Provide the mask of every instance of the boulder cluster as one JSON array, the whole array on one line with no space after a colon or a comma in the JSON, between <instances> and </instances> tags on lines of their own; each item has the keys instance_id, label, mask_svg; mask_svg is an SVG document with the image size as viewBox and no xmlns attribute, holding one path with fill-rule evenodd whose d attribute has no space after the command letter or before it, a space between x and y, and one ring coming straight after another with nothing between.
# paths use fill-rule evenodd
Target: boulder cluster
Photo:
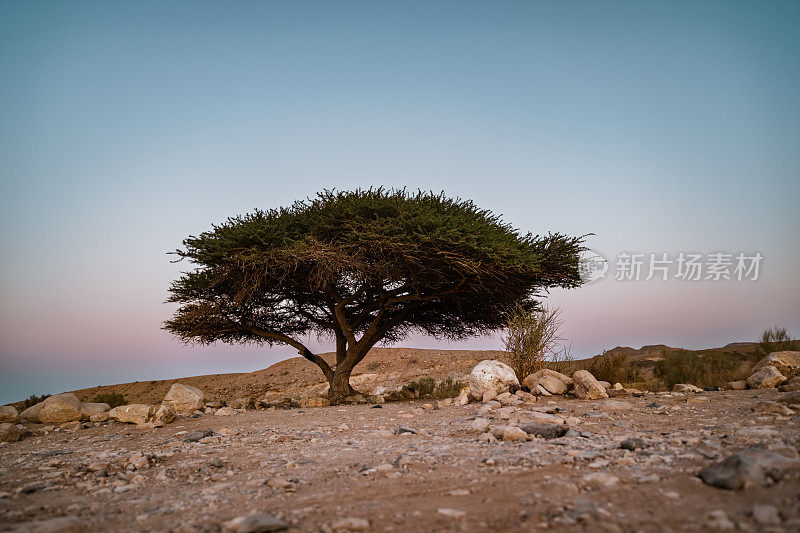
<instances>
[{"instance_id":1,"label":"boulder cluster","mask_svg":"<svg viewBox=\"0 0 800 533\"><path fill-rule=\"evenodd\" d=\"M733 390L758 389L766 389L777 388L783 392L791 392L800 390L800 351L781 351L771 353L754 365L752 374L745 381L735 381L726 383L726 388Z\"/></svg>"},{"instance_id":2,"label":"boulder cluster","mask_svg":"<svg viewBox=\"0 0 800 533\"><path fill-rule=\"evenodd\" d=\"M0 406L0 442L15 442L30 432L22 423L43 424L47 427L66 429L78 429L86 423L98 424L112 420L125 423L131 423L148 427L161 427L173 421L178 414L191 415L206 406L203 392L197 388L180 383L174 383L160 405L134 404L123 405L112 408L106 403L83 402L73 393L64 393L49 397L19 413L14 406Z\"/></svg>"},{"instance_id":3,"label":"boulder cluster","mask_svg":"<svg viewBox=\"0 0 800 533\"><path fill-rule=\"evenodd\" d=\"M474 367L469 376L469 387L462 391L457 403L464 404L473 401L488 402L496 400L508 405L508 396L514 396L520 402L535 402L535 396L571 395L579 399L594 400L640 392L639 391L627 390L619 383L612 385L608 382L598 381L588 370L576 370L571 377L562 373L545 368L526 376L521 384L511 367L497 360L484 360Z\"/></svg>"}]
</instances>

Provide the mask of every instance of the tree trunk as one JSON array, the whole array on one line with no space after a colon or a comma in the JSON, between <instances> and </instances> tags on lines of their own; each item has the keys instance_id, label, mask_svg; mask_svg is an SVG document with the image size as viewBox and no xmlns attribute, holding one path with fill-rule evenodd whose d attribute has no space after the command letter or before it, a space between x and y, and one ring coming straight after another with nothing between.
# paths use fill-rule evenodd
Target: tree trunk
<instances>
[{"instance_id":1,"label":"tree trunk","mask_svg":"<svg viewBox=\"0 0 800 533\"><path fill-rule=\"evenodd\" d=\"M342 403L346 397L353 395L357 393L350 385L349 380L352 370L352 368L340 367L342 365L338 365L334 371L333 379L329 383L329 392L328 397L332 405L334 405Z\"/></svg>"}]
</instances>

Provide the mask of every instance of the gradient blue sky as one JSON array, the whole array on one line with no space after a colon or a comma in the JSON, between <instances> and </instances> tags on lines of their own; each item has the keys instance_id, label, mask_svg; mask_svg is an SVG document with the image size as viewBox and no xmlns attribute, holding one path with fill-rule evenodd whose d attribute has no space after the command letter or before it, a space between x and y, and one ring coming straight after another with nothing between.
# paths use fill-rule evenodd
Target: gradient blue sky
<instances>
[{"instance_id":1,"label":"gradient blue sky","mask_svg":"<svg viewBox=\"0 0 800 533\"><path fill-rule=\"evenodd\" d=\"M588 244L612 259L618 252L761 252L765 259L757 282L604 281L573 291L554 291L549 300L564 307L566 334L579 358L619 345L666 344L696 349L751 339L776 322L800 335L800 214L800 2L0 2L0 5L0 402L84 386L216 372L255 370L295 353L289 348L185 347L158 328L173 308L163 303L169 282L181 271L165 254L215 222L253 209L282 206L323 189L377 186L422 188L473 199L527 232L595 233ZM412 338L403 344L423 347L498 348L499 340L489 337L448 344L429 338Z\"/></svg>"}]
</instances>

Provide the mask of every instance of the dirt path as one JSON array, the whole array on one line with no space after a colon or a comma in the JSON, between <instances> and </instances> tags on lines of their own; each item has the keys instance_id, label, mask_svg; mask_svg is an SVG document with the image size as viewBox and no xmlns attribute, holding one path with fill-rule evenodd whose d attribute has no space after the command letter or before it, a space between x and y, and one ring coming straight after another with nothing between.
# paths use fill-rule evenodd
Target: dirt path
<instances>
[{"instance_id":1,"label":"dirt path","mask_svg":"<svg viewBox=\"0 0 800 533\"><path fill-rule=\"evenodd\" d=\"M574 430L562 438L511 442L481 442L469 429L481 405L425 409L422 402L385 404L380 408L364 405L299 410L251 411L227 417L180 418L165 428L147 429L115 423L73 431L52 432L0 446L0 530L43 531L219 531L228 520L256 511L276 516L297 531L348 531L369 524L368 531L529 531L546 528L555 531L695 531L729 527L755 531L800 531L800 486L795 472L788 472L776 485L733 491L707 486L696 476L700 469L733 453L756 446L796 459L800 442L800 417L756 414L750 408L759 400L777 398L778 391L729 391L687 396L667 393L593 401L558 399L515 408L496 409L482 415L493 425L522 425L549 417L565 419ZM196 442L184 442L187 433L208 428L215 433ZM640 437L645 447L634 451L620 449L621 441ZM394 434L401 425L417 433Z\"/></svg>"}]
</instances>

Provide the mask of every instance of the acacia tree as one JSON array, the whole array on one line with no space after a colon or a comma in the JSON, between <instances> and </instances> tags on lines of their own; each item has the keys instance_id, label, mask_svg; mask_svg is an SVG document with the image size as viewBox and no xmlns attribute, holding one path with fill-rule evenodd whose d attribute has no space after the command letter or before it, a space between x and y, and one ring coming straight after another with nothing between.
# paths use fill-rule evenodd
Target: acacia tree
<instances>
[{"instance_id":1,"label":"acacia tree","mask_svg":"<svg viewBox=\"0 0 800 533\"><path fill-rule=\"evenodd\" d=\"M288 344L320 368L330 386L330 401L336 404L355 392L348 382L353 369L376 343L397 341L413 331L455 340L504 327L512 306L536 307L536 297L552 287L574 288L582 284L578 266L583 237L524 235L472 202L424 192L411 194L403 190L370 189L347 192L326 192L287 207L234 217L204 233L183 240L184 249L173 252L197 266L170 285L168 301L181 305L163 327L186 342ZM335 341L335 362L330 364L307 348L303 340L312 334Z\"/></svg>"}]
</instances>

